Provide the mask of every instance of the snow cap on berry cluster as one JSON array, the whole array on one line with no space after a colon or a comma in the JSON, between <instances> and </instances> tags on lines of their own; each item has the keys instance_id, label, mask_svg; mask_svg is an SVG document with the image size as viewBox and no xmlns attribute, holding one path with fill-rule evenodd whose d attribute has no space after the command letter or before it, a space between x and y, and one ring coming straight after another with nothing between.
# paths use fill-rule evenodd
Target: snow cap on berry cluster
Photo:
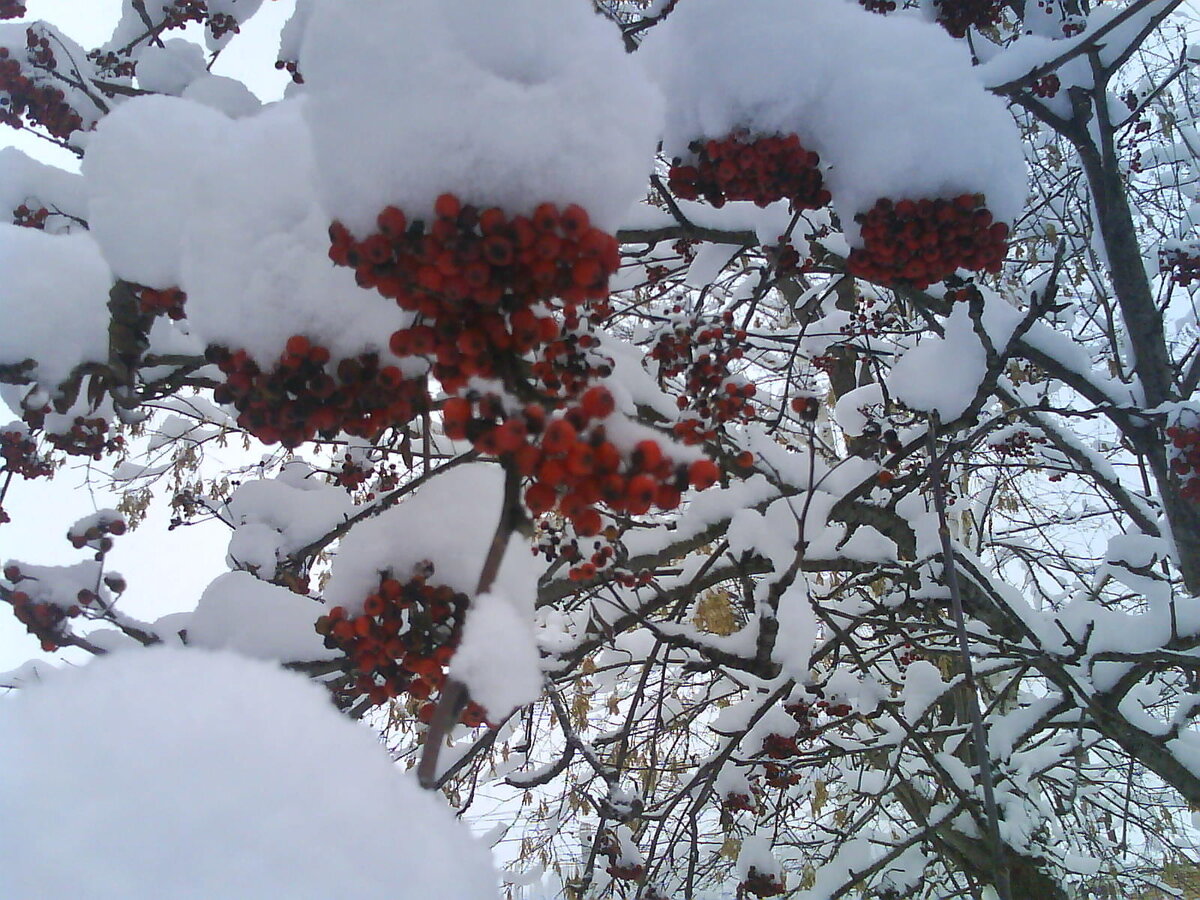
<instances>
[{"instance_id":1,"label":"snow cap on berry cluster","mask_svg":"<svg viewBox=\"0 0 1200 900\"><path fill-rule=\"evenodd\" d=\"M669 102L664 148L668 156L686 156L691 140L722 137L743 128L753 134L797 134L803 146L818 153L828 168L826 184L852 241L857 241L853 215L869 210L878 199L932 199L982 193L997 220L1012 222L1024 203L1026 178L1018 132L1002 101L988 94L973 73L967 49L946 35L939 26L908 16L880 17L841 0L690 0L651 32L641 52Z\"/></svg>"},{"instance_id":2,"label":"snow cap on berry cluster","mask_svg":"<svg viewBox=\"0 0 1200 900\"><path fill-rule=\"evenodd\" d=\"M18 365L31 357L37 364L30 375L52 393L78 364L107 361L108 297L113 277L88 231L54 236L40 230L0 223L0 318L5 324L0 330L0 365Z\"/></svg>"},{"instance_id":3,"label":"snow cap on berry cluster","mask_svg":"<svg viewBox=\"0 0 1200 900\"><path fill-rule=\"evenodd\" d=\"M324 597L328 606L343 606L352 611L361 609L363 600L378 588L380 573L390 570L395 578L405 582L419 565L429 561L435 567L428 584L448 587L471 596L475 594L483 564L496 529L504 495L502 470L496 465L474 463L452 469L432 479L394 507L360 524L341 541ZM517 606L531 623L532 609L540 569L523 537L513 535L494 584L494 592Z\"/></svg>"},{"instance_id":4,"label":"snow cap on berry cluster","mask_svg":"<svg viewBox=\"0 0 1200 900\"><path fill-rule=\"evenodd\" d=\"M205 343L246 350L264 369L274 366L290 336L299 334L328 349L335 360L368 351L387 353L387 336L410 321L408 315L358 287L351 271L333 266L328 259L328 218L314 195L315 165L298 100L289 100L237 121L198 103L171 97L142 97L121 105L99 125L82 164L89 197L89 216L92 232L118 277L157 289L179 287L186 293L189 328Z\"/></svg>"},{"instance_id":5,"label":"snow cap on berry cluster","mask_svg":"<svg viewBox=\"0 0 1200 900\"><path fill-rule=\"evenodd\" d=\"M538 203L580 204L598 228L612 233L644 189L661 120L661 99L636 60L624 52L616 26L592 12L590 4L549 0L482 0L385 2L381 0L323 0L311 16L299 62L310 99L305 111L312 129L323 198L329 213L361 238L374 230L377 213L388 204L401 208L411 219L432 220L435 197L446 191L478 207L498 206L510 215L529 213Z\"/></svg>"},{"instance_id":6,"label":"snow cap on berry cluster","mask_svg":"<svg viewBox=\"0 0 1200 900\"><path fill-rule=\"evenodd\" d=\"M6 700L0 730L0 860L5 896L117 898L160 896L174 884L181 895L200 897L337 897L385 898L426 896L449 900L497 898L496 877L488 851L434 794L422 791L395 767L373 736L335 711L325 689L279 667L226 652L158 647L111 654L83 667L61 670ZM104 835L106 840L79 840L80 834Z\"/></svg>"}]
</instances>

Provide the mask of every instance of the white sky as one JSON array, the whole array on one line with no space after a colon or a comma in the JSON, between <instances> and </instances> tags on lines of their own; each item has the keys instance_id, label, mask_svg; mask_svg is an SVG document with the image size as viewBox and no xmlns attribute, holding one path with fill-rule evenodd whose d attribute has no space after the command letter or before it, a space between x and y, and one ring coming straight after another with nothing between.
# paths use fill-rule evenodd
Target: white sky
<instances>
[{"instance_id":1,"label":"white sky","mask_svg":"<svg viewBox=\"0 0 1200 900\"><path fill-rule=\"evenodd\" d=\"M118 539L107 568L123 573L130 586L121 607L131 616L151 620L168 612L193 608L203 588L225 569L224 556L229 532L222 524L212 523L168 532L165 503L159 503L156 511L137 531ZM96 509L115 505L117 498L104 492L102 479L90 478L87 468L74 459L51 482L14 479L4 504L14 521L0 527L0 560L18 559L33 564L70 564L87 557L64 540L68 528L74 521ZM262 100L278 99L289 79L274 68L279 31L294 5L293 0L267 0L262 9L224 50L211 71L243 80ZM121 11L121 0L27 0L27 22L45 18L87 48L102 44L110 35ZM26 633L7 608L0 610L0 673L16 667L31 658L42 657L36 639ZM77 170L78 163L72 154L27 134L0 125L0 146L15 146L48 163ZM14 418L6 409L0 411L0 424ZM198 40L196 34L174 32Z\"/></svg>"}]
</instances>

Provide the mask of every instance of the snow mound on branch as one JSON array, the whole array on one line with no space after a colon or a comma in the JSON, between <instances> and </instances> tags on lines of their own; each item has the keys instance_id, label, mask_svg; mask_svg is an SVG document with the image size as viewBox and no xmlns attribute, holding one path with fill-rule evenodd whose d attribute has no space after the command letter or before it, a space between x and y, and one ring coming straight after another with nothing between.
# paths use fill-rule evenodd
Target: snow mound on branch
<instances>
[{"instance_id":1,"label":"snow mound on branch","mask_svg":"<svg viewBox=\"0 0 1200 900\"><path fill-rule=\"evenodd\" d=\"M465 621L462 640L452 659L450 675L466 685L472 700L481 704L487 711L489 721L498 722L514 709L536 700L541 695L542 683L539 652L527 619L519 617L514 606L505 598L489 592L472 600Z\"/></svg>"},{"instance_id":2,"label":"snow mound on branch","mask_svg":"<svg viewBox=\"0 0 1200 900\"><path fill-rule=\"evenodd\" d=\"M246 572L230 572L220 576L206 588L195 611L185 625L189 645L214 649L227 649L252 658L284 662L301 662L335 658L339 654L324 647L322 638L315 631L314 624L320 612L320 606L310 599L273 584L262 581Z\"/></svg>"},{"instance_id":3,"label":"snow mound on branch","mask_svg":"<svg viewBox=\"0 0 1200 900\"><path fill-rule=\"evenodd\" d=\"M178 286L183 234L194 212L201 210L204 190L200 161L228 141L233 123L226 116L200 104L169 97L139 97L121 105L103 119L90 139L82 165L89 198L88 218L91 231L117 277L158 289Z\"/></svg>"},{"instance_id":4,"label":"snow mound on branch","mask_svg":"<svg viewBox=\"0 0 1200 900\"><path fill-rule=\"evenodd\" d=\"M163 42L162 46L146 45L137 55L136 79L140 88L151 92L178 96L189 84L208 73L203 48L198 44L179 38L173 38Z\"/></svg>"},{"instance_id":5,"label":"snow mound on branch","mask_svg":"<svg viewBox=\"0 0 1200 900\"><path fill-rule=\"evenodd\" d=\"M390 569L396 578L405 582L420 563L431 562L435 568L428 583L446 586L473 597L498 523L504 495L504 476L499 466L473 462L436 476L394 507L358 525L341 541L324 597L327 605L359 610L364 599L378 587L381 573ZM511 538L493 588L520 611L530 630L539 569L527 540L518 534Z\"/></svg>"},{"instance_id":6,"label":"snow mound on branch","mask_svg":"<svg viewBox=\"0 0 1200 900\"><path fill-rule=\"evenodd\" d=\"M82 226L63 217L70 216L85 218L87 210L83 179L77 174L37 161L15 147L0 148L0 215L9 216L23 203L32 211L46 207L52 214L45 223L45 230L54 233L73 229L80 230Z\"/></svg>"},{"instance_id":7,"label":"snow mound on branch","mask_svg":"<svg viewBox=\"0 0 1200 900\"><path fill-rule=\"evenodd\" d=\"M6 897L18 900L55 898L224 897L284 896L304 900L352 895L367 898L429 897L468 900L498 896L489 853L433 794L426 793L397 771L371 734L338 715L322 689L273 666L226 653L159 648L111 655L80 669L58 671L6 703L0 721L0 856Z\"/></svg>"},{"instance_id":8,"label":"snow mound on branch","mask_svg":"<svg viewBox=\"0 0 1200 900\"><path fill-rule=\"evenodd\" d=\"M108 302L112 276L93 238L87 233L51 235L40 230L0 223L0 322L0 365L17 365L32 357L38 363L31 375L50 391L67 379L73 368L82 363L106 361L108 354Z\"/></svg>"},{"instance_id":9,"label":"snow mound on branch","mask_svg":"<svg viewBox=\"0 0 1200 900\"><path fill-rule=\"evenodd\" d=\"M117 276L156 288L179 287L187 293L188 327L204 342L247 351L264 369L275 366L288 338L298 333L329 349L335 360L370 351L386 354L390 333L410 323L410 315L356 284L351 270L334 266L327 257L329 216L320 208L313 186L317 178L307 130L299 111L301 100L282 102L236 121L198 102L168 97L143 97L122 104L95 133L84 161L93 230ZM413 375L411 363L401 368Z\"/></svg>"},{"instance_id":10,"label":"snow mound on branch","mask_svg":"<svg viewBox=\"0 0 1200 900\"><path fill-rule=\"evenodd\" d=\"M910 17L881 17L843 0L689 0L649 34L641 51L669 101L664 150L668 156L685 156L690 140L722 137L741 127L756 133L796 133L805 147L821 155L833 201L852 242L858 239L852 220L882 197L921 199L982 192L997 219L1011 223L1024 203L1026 178L1018 132L1002 101L988 94L974 75L966 48L946 35L939 26Z\"/></svg>"},{"instance_id":11,"label":"snow mound on branch","mask_svg":"<svg viewBox=\"0 0 1200 900\"><path fill-rule=\"evenodd\" d=\"M500 207L511 215L530 212L539 202L582 205L600 229L613 231L644 189L661 120L661 100L636 60L623 51L618 30L584 4L554 0L462 0L452 3L424 0L395 3L382 0L327 0L317 5L309 20L299 59L310 101L305 110L312 128L322 192L329 213L361 237L374 230L377 213L387 204L399 206L413 219L430 219L436 196L453 191L465 203Z\"/></svg>"}]
</instances>

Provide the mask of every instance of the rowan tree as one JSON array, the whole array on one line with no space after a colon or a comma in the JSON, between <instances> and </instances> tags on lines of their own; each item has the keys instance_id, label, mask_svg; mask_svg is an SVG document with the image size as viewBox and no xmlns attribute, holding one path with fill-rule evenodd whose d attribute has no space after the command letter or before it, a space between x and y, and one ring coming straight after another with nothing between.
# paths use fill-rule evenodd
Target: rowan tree
<instances>
[{"instance_id":1,"label":"rowan tree","mask_svg":"<svg viewBox=\"0 0 1200 900\"><path fill-rule=\"evenodd\" d=\"M80 175L0 150L3 267L0 378L16 420L0 433L6 481L47 479L69 462L109 478L118 500L70 529L79 565L8 561L0 595L41 648L110 657L36 687L29 666L4 681L24 694L10 732L62 706L68 731L91 673L107 699L141 679L208 703L202 659L256 709L298 710L274 671L258 691L246 656L315 680L342 714L377 729L395 762L489 834L509 897L1158 897L1195 867L1188 808L1199 804L1200 360L1195 51L1177 1L1064 2L768 0L297 1L271 64L292 77L284 98L264 105L241 82L209 72L261 4L255 0L129 1L107 44L87 51L16 3L0 4L2 118L78 155ZM147 623L122 612L125 581L108 562L152 502L170 503L175 528L214 518L230 527L229 566L185 612ZM388 881L302 867L223 873L209 890L322 890L403 895L410 848ZM61 814L19 784L103 791L104 770L60 780L33 736L0 767L44 767L1 786L34 814ZM478 870L414 876L407 890L477 892ZM29 884L47 876L45 858L9 836L0 841ZM215 450L241 442L245 465L220 465ZM104 844L105 871L142 865Z\"/></svg>"}]
</instances>

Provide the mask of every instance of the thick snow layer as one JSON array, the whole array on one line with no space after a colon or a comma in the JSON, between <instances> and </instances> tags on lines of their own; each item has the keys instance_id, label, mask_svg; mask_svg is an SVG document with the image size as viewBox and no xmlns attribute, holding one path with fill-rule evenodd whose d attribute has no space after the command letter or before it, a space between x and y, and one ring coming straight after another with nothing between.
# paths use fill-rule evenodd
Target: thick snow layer
<instances>
[{"instance_id":1,"label":"thick snow layer","mask_svg":"<svg viewBox=\"0 0 1200 900\"><path fill-rule=\"evenodd\" d=\"M514 709L536 700L541 695L542 677L539 652L527 617L521 617L512 603L492 593L485 593L473 599L466 615L462 640L452 659L450 674L466 685L472 699L485 707L490 721L498 722Z\"/></svg>"},{"instance_id":2,"label":"thick snow layer","mask_svg":"<svg viewBox=\"0 0 1200 900\"><path fill-rule=\"evenodd\" d=\"M967 48L949 37L939 26L910 17L881 17L843 0L689 0L649 34L641 51L669 101L664 147L667 156L684 155L693 139L723 136L741 127L760 134L796 133L805 147L821 155L833 201L853 242L853 214L866 211L880 198L936 198L983 191L997 219L1012 222L1024 203L1026 176L1017 130L1002 101L987 94L972 72Z\"/></svg>"},{"instance_id":3,"label":"thick snow layer","mask_svg":"<svg viewBox=\"0 0 1200 900\"><path fill-rule=\"evenodd\" d=\"M0 223L0 322L0 364L19 364L31 357L38 363L33 375L45 388L53 390L81 363L107 360L108 301L112 278L96 244L88 233L51 235L39 230Z\"/></svg>"},{"instance_id":4,"label":"thick snow layer","mask_svg":"<svg viewBox=\"0 0 1200 900\"><path fill-rule=\"evenodd\" d=\"M322 608L312 600L279 586L262 581L246 572L230 572L220 576L206 588L195 611L185 625L189 645L213 649L227 649L252 658L284 662L298 662L333 658L339 654L324 647L322 638L315 631L314 624Z\"/></svg>"},{"instance_id":5,"label":"thick snow layer","mask_svg":"<svg viewBox=\"0 0 1200 900\"><path fill-rule=\"evenodd\" d=\"M511 214L528 213L540 202L583 205L598 227L612 232L645 187L661 119L661 100L634 57L624 53L618 30L584 4L555 0L460 0L454 3L423 0L396 3L383 0L323 0L309 18L299 62L311 102L307 108L319 165L322 194L329 212L360 236L374 230L377 213L388 203L402 207L412 219L430 218L436 196L451 191L468 204L500 207Z\"/></svg>"},{"instance_id":6,"label":"thick snow layer","mask_svg":"<svg viewBox=\"0 0 1200 900\"><path fill-rule=\"evenodd\" d=\"M263 104L247 86L236 79L224 76L211 75L206 73L189 84L181 95L185 99L200 103L220 111L233 118L240 118L254 114L262 108Z\"/></svg>"},{"instance_id":7,"label":"thick snow layer","mask_svg":"<svg viewBox=\"0 0 1200 900\"><path fill-rule=\"evenodd\" d=\"M237 488L228 502L226 513L235 528L228 553L234 566L245 568L252 563L266 577L274 576L276 564L288 555L313 542L344 522L354 511L354 503L343 489L329 484L304 463L294 462L283 468L278 478L246 481Z\"/></svg>"},{"instance_id":8,"label":"thick snow layer","mask_svg":"<svg viewBox=\"0 0 1200 900\"><path fill-rule=\"evenodd\" d=\"M64 215L50 215L45 222L45 230L55 233L72 228L78 229L83 227L66 217L85 218L87 210L83 179L79 175L39 162L15 147L0 148L0 216L8 217L23 203L33 212L42 207Z\"/></svg>"},{"instance_id":9,"label":"thick snow layer","mask_svg":"<svg viewBox=\"0 0 1200 900\"><path fill-rule=\"evenodd\" d=\"M89 227L117 277L158 289L180 286L179 269L183 232L205 193L200 161L229 141L231 126L229 118L200 104L169 97L140 97L119 106L102 121L91 138L82 165L89 197Z\"/></svg>"},{"instance_id":10,"label":"thick snow layer","mask_svg":"<svg viewBox=\"0 0 1200 900\"><path fill-rule=\"evenodd\" d=\"M59 671L4 704L0 722L0 862L6 899L51 900L149 897L210 898L288 897L294 900L325 900L338 896L472 900L498 896L489 854L437 798L397 771L371 733L338 715L324 690L278 668L229 653L157 648L113 654L81 668Z\"/></svg>"},{"instance_id":11,"label":"thick snow layer","mask_svg":"<svg viewBox=\"0 0 1200 900\"><path fill-rule=\"evenodd\" d=\"M276 363L288 338L299 333L328 348L335 360L369 351L386 353L389 334L410 322L410 316L374 293L357 287L351 270L334 266L327 257L329 216L319 207L314 191L315 167L298 101L286 101L235 121L202 103L171 97L146 97L127 102L105 120L84 159L93 228L109 262L120 277L154 287L180 286L186 293L189 330L205 342L245 350L266 368ZM218 84L212 103L231 99Z\"/></svg>"},{"instance_id":12,"label":"thick snow layer","mask_svg":"<svg viewBox=\"0 0 1200 900\"><path fill-rule=\"evenodd\" d=\"M429 583L447 586L471 596L477 590L480 574L499 520L504 492L502 471L499 466L477 463L458 467L430 480L393 508L357 526L341 541L324 597L327 603L358 610L366 596L378 587L381 572L391 570L397 579L406 580L420 562L431 562L435 568ZM540 568L524 538L513 535L492 589L517 607L532 630L532 610Z\"/></svg>"},{"instance_id":13,"label":"thick snow layer","mask_svg":"<svg viewBox=\"0 0 1200 900\"><path fill-rule=\"evenodd\" d=\"M137 57L136 75L139 88L147 91L178 96L190 84L208 72L203 48L198 44L179 38L173 38L163 42L161 46L150 45L141 50Z\"/></svg>"}]
</instances>

